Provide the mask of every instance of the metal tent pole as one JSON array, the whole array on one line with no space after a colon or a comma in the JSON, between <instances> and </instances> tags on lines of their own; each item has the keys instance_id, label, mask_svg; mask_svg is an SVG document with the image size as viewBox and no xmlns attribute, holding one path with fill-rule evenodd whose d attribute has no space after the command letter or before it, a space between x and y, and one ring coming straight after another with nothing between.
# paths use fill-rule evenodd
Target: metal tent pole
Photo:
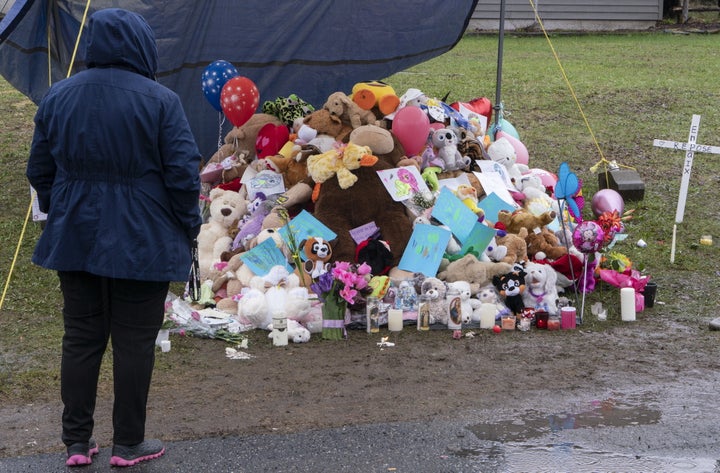
<instances>
[{"instance_id":1,"label":"metal tent pole","mask_svg":"<svg viewBox=\"0 0 720 473\"><path fill-rule=\"evenodd\" d=\"M502 74L503 49L504 35L505 9L505 0L500 0L500 7L499 32L497 65L496 88L496 93L494 109L495 111L495 128L496 132L499 123L501 106L501 96Z\"/></svg>"}]
</instances>

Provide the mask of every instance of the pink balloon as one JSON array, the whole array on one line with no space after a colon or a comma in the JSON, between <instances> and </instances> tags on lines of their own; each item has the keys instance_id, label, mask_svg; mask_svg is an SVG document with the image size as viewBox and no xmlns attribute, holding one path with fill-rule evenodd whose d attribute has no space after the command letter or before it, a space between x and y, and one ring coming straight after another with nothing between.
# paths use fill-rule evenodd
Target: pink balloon
<instances>
[{"instance_id":1,"label":"pink balloon","mask_svg":"<svg viewBox=\"0 0 720 473\"><path fill-rule=\"evenodd\" d=\"M530 168L528 173L539 177L543 185L547 188L555 189L554 188L558 180L558 176L553 173L543 169L537 168Z\"/></svg>"},{"instance_id":2,"label":"pink balloon","mask_svg":"<svg viewBox=\"0 0 720 473\"><path fill-rule=\"evenodd\" d=\"M573 244L578 250L584 253L592 253L598 251L602 246L604 239L604 232L601 226L593 221L587 220L580 223L575 229L573 233Z\"/></svg>"},{"instance_id":3,"label":"pink balloon","mask_svg":"<svg viewBox=\"0 0 720 473\"><path fill-rule=\"evenodd\" d=\"M496 139L503 137L507 139L512 145L515 150L517 159L516 162L520 164L528 165L529 161L529 154L527 149L521 141L510 134L501 130L496 133Z\"/></svg>"},{"instance_id":4,"label":"pink balloon","mask_svg":"<svg viewBox=\"0 0 720 473\"><path fill-rule=\"evenodd\" d=\"M430 127L429 119L426 113L419 108L414 106L405 106L396 113L392 123L391 130L400 142L405 150L407 156L412 156L416 155L425 147L429 135Z\"/></svg>"},{"instance_id":5,"label":"pink balloon","mask_svg":"<svg viewBox=\"0 0 720 473\"><path fill-rule=\"evenodd\" d=\"M596 192L592 197L591 206L593 212L595 216L599 216L605 212L611 212L615 210L622 215L624 211L624 201L621 195L617 191L607 188L609 189L602 189Z\"/></svg>"}]
</instances>

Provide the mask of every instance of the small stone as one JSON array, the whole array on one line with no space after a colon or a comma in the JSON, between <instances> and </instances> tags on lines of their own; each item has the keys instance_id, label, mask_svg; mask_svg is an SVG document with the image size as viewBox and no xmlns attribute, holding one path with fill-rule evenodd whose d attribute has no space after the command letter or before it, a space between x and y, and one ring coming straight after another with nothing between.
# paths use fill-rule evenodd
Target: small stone
<instances>
[{"instance_id":1,"label":"small stone","mask_svg":"<svg viewBox=\"0 0 720 473\"><path fill-rule=\"evenodd\" d=\"M713 319L709 324L709 329L712 330L720 330L720 317Z\"/></svg>"}]
</instances>

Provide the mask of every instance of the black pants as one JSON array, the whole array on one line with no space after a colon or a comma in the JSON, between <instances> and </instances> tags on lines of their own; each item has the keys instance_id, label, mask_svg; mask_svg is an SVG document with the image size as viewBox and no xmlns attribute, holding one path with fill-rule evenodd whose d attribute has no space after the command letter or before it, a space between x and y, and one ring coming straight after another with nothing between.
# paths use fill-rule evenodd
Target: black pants
<instances>
[{"instance_id":1,"label":"black pants","mask_svg":"<svg viewBox=\"0 0 720 473\"><path fill-rule=\"evenodd\" d=\"M62 439L66 445L90 440L94 425L94 413L100 368L109 338L112 342L114 393L113 417L114 444L133 445L144 441L147 398L154 364L155 340L163 321L164 305L169 286L169 282L153 282L105 278L82 272L58 272L64 300L63 314L65 331L62 344L61 379L61 397L64 404Z\"/></svg>"}]
</instances>

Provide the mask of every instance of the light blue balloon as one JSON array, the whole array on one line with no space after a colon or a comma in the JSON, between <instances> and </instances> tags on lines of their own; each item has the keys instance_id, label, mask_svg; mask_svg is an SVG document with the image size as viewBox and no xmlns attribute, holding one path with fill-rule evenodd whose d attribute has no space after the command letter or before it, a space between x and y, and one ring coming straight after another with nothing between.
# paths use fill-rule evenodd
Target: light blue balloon
<instances>
[{"instance_id":1,"label":"light blue balloon","mask_svg":"<svg viewBox=\"0 0 720 473\"><path fill-rule=\"evenodd\" d=\"M507 134L512 136L517 139L520 140L519 134L515 128L510 122L503 118L499 118L497 125L494 122L490 130L490 135L494 142L495 135L498 131L502 131Z\"/></svg>"}]
</instances>

